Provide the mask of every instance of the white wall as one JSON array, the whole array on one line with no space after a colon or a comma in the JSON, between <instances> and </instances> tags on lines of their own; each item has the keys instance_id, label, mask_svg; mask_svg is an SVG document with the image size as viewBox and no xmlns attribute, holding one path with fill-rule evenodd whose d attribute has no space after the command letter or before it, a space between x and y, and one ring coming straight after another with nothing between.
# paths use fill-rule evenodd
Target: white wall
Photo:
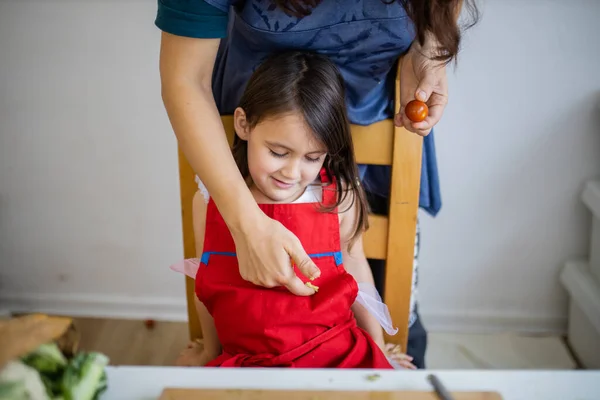
<instances>
[{"instance_id":1,"label":"white wall","mask_svg":"<svg viewBox=\"0 0 600 400\"><path fill-rule=\"evenodd\" d=\"M565 294L558 282L559 269L567 258L587 255L590 218L579 198L585 180L600 175L600 2L591 0L561 1L489 0L483 3L482 22L468 33L458 67L449 77L450 103L437 130L437 140L444 207L436 219L424 218L421 293L424 319L432 328L453 325L466 329L484 323L491 327L514 326L523 329L559 329L564 327L567 303Z\"/></svg>"},{"instance_id":2,"label":"white wall","mask_svg":"<svg viewBox=\"0 0 600 400\"><path fill-rule=\"evenodd\" d=\"M158 315L185 311L184 288L181 278L168 270L168 266L180 258L182 250L176 142L162 106L157 62L160 32L153 26L156 4L151 1L29 1L3 1L0 5L0 247L2 269L0 280L1 297L13 304L68 312L75 308L88 312Z\"/></svg>"},{"instance_id":3,"label":"white wall","mask_svg":"<svg viewBox=\"0 0 600 400\"><path fill-rule=\"evenodd\" d=\"M11 309L135 317L185 318L183 280L167 268L182 255L176 144L160 99L157 65L159 33L153 24L156 6L155 1L12 1L0 2L0 303ZM420 283L421 307L427 327L438 329L476 329L506 327L529 330L562 329L566 312L566 297L557 280L561 264L568 258L587 254L589 218L578 198L584 180L600 175L600 119L596 107L600 100L600 23L600 2L585 0L571 1L490 1L483 3L483 17L479 25L468 32L457 70L450 73L450 104L436 132L444 205L438 218L422 217L423 238Z\"/></svg>"}]
</instances>

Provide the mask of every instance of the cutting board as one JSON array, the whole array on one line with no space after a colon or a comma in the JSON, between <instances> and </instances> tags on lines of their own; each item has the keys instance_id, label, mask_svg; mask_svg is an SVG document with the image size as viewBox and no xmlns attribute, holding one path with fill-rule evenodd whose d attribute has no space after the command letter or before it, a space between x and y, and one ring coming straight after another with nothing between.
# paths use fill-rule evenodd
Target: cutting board
<instances>
[{"instance_id":1,"label":"cutting board","mask_svg":"<svg viewBox=\"0 0 600 400\"><path fill-rule=\"evenodd\" d=\"M269 390L221 390L199 389L187 389L165 388L159 400L277 400L400 400L439 400L434 392L422 391L397 391L393 392L371 391L301 391ZM503 400L497 392L474 392L451 392L456 400Z\"/></svg>"}]
</instances>

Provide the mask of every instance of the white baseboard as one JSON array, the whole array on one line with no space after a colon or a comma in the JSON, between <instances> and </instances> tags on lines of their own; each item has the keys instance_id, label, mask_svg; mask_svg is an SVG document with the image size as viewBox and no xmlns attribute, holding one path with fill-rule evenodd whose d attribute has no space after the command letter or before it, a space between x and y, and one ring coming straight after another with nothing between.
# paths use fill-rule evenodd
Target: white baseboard
<instances>
[{"instance_id":1,"label":"white baseboard","mask_svg":"<svg viewBox=\"0 0 600 400\"><path fill-rule=\"evenodd\" d=\"M464 312L421 309L420 314L426 330L430 332L461 333L503 333L508 332L526 334L541 334L564 335L567 330L567 315L527 315L520 313L515 313L496 311L488 311Z\"/></svg>"},{"instance_id":2,"label":"white baseboard","mask_svg":"<svg viewBox=\"0 0 600 400\"><path fill-rule=\"evenodd\" d=\"M25 313L36 312L54 315L66 315L76 317L88 317L130 319L150 319L168 321L187 321L187 308L185 298L130 297L126 296L75 294L22 294L0 293L0 307L13 313Z\"/></svg>"},{"instance_id":3,"label":"white baseboard","mask_svg":"<svg viewBox=\"0 0 600 400\"><path fill-rule=\"evenodd\" d=\"M154 297L137 297L77 294L18 294L0 293L0 308L14 313L27 312L38 312L73 316L107 318L148 319L174 321L187 321L186 298ZM419 311L423 323L428 332L479 333L489 333L508 332L530 334L565 334L567 326L567 317L552 315L527 315L495 311L462 312L443 310L430 310L424 308Z\"/></svg>"}]
</instances>

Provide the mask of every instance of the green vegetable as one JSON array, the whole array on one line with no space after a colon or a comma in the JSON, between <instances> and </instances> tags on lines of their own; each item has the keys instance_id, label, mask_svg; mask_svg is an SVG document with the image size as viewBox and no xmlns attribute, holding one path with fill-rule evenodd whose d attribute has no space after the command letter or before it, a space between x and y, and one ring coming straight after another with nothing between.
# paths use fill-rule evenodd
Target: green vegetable
<instances>
[{"instance_id":1,"label":"green vegetable","mask_svg":"<svg viewBox=\"0 0 600 400\"><path fill-rule=\"evenodd\" d=\"M380 379L381 377L381 375L377 374L370 374L372 375L367 375L366 379L369 381L376 381Z\"/></svg>"},{"instance_id":2,"label":"green vegetable","mask_svg":"<svg viewBox=\"0 0 600 400\"><path fill-rule=\"evenodd\" d=\"M62 370L67 366L67 360L55 343L41 344L36 350L22 358L22 361L26 364L34 368L40 372L53 374L62 372Z\"/></svg>"},{"instance_id":3,"label":"green vegetable","mask_svg":"<svg viewBox=\"0 0 600 400\"><path fill-rule=\"evenodd\" d=\"M55 343L40 345L37 349L18 360L12 362L0 372L0 400L27 400L31 399L74 400L98 400L100 395L107 389L107 379L105 369L109 361L105 355L95 352L80 352L71 359L66 358Z\"/></svg>"},{"instance_id":4,"label":"green vegetable","mask_svg":"<svg viewBox=\"0 0 600 400\"><path fill-rule=\"evenodd\" d=\"M105 368L109 361L107 357L101 353L91 352L89 353L79 353L71 360L64 373L62 381L62 385L63 395L65 400L96 400L107 387Z\"/></svg>"},{"instance_id":5,"label":"green vegetable","mask_svg":"<svg viewBox=\"0 0 600 400\"><path fill-rule=\"evenodd\" d=\"M0 372L0 400L28 400L33 399L48 400L49 397L39 375L38 371L18 360L9 362Z\"/></svg>"},{"instance_id":6,"label":"green vegetable","mask_svg":"<svg viewBox=\"0 0 600 400\"><path fill-rule=\"evenodd\" d=\"M12 381L0 383L0 400L28 400L30 397L25 385L24 381Z\"/></svg>"},{"instance_id":7,"label":"green vegetable","mask_svg":"<svg viewBox=\"0 0 600 400\"><path fill-rule=\"evenodd\" d=\"M22 360L25 364L37 370L49 396L53 398L62 394L61 378L68 363L67 360L55 343L41 344L37 349L23 357Z\"/></svg>"}]
</instances>

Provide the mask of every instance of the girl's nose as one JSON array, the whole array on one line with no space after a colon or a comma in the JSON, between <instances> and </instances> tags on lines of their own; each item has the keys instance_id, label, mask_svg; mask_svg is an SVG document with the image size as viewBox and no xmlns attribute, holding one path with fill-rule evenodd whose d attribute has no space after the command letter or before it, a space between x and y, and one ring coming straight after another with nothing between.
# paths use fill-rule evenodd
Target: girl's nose
<instances>
[{"instance_id":1,"label":"girl's nose","mask_svg":"<svg viewBox=\"0 0 600 400\"><path fill-rule=\"evenodd\" d=\"M282 170L282 175L287 179L292 181L296 181L299 180L300 176L300 162L296 160L290 160L292 161L288 162Z\"/></svg>"}]
</instances>

